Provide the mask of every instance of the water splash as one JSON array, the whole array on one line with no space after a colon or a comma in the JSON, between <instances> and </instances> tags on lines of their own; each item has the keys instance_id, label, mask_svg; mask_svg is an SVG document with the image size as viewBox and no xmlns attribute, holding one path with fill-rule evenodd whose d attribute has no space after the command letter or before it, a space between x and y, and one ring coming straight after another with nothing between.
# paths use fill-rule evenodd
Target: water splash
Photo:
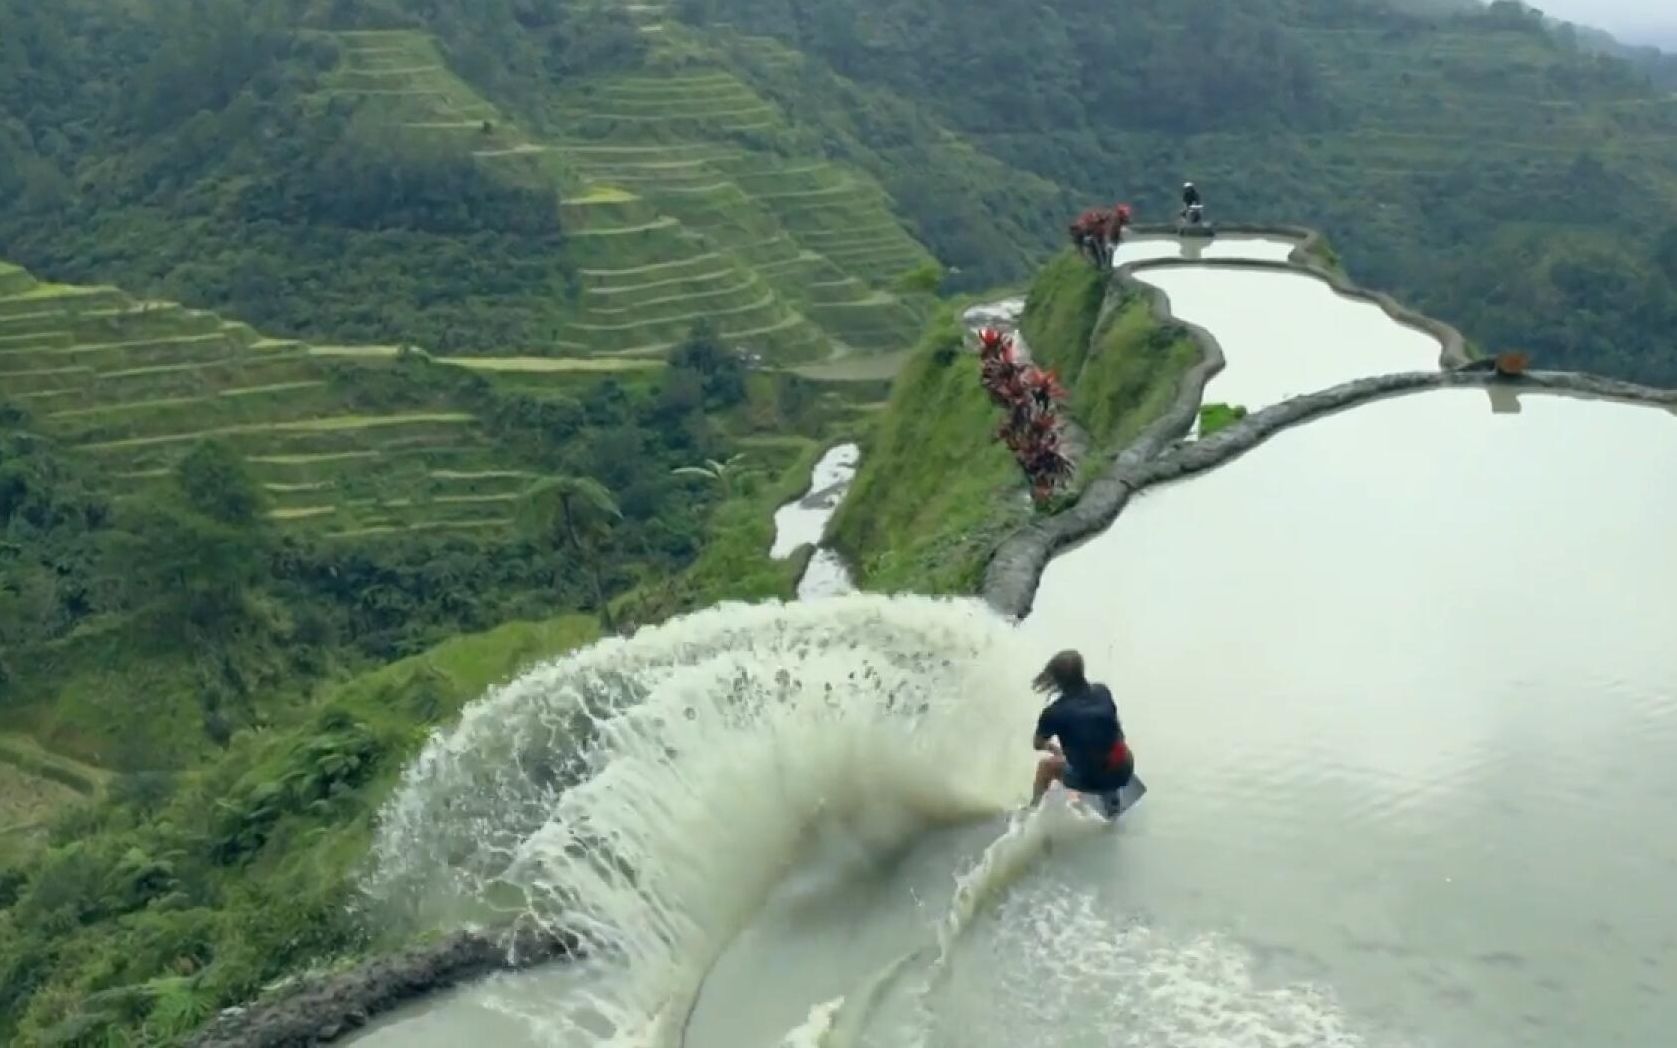
<instances>
[{"instance_id":1,"label":"water splash","mask_svg":"<svg viewBox=\"0 0 1677 1048\"><path fill-rule=\"evenodd\" d=\"M981 911L992 904L1058 842L1068 842L1085 835L1110 830L1110 823L1071 799L1069 793L1057 786L1038 808L1018 813L1010 822L1006 831L987 847L973 867L956 876L956 888L949 909L937 930L938 954L935 967L940 969L950 962L957 941Z\"/></svg>"},{"instance_id":2,"label":"water splash","mask_svg":"<svg viewBox=\"0 0 1677 1048\"><path fill-rule=\"evenodd\" d=\"M1030 1043L1052 1044L1058 1048L1368 1048L1411 1044L1354 1020L1329 993L1306 983L1264 984L1250 951L1223 936L1208 933L1172 934L1104 905L1085 885L1057 884L1050 878L1024 882L978 913L970 934L939 959L925 978L879 1008L860 1036L843 1044L859 1048L1003 1048Z\"/></svg>"},{"instance_id":3,"label":"water splash","mask_svg":"<svg viewBox=\"0 0 1677 1048\"><path fill-rule=\"evenodd\" d=\"M1328 994L1306 984L1263 985L1256 975L1250 953L1222 936L1204 933L1177 935L1155 928L1132 915L1114 912L1083 886L1033 885L1032 890L1015 892L986 916L980 941L966 944L970 951L919 1014L928 1024L917 1042L925 1046L962 1044L985 1048L1025 1042L1033 1031L1057 1030L1053 1043L1070 1048L1213 1048L1353 1048L1375 1043Z\"/></svg>"},{"instance_id":4,"label":"water splash","mask_svg":"<svg viewBox=\"0 0 1677 1048\"><path fill-rule=\"evenodd\" d=\"M910 840L926 827L1005 810L1021 801L1033 757L1018 740L1033 711L1016 681L1035 658L1008 624L978 602L852 595L814 604L725 605L546 664L470 706L455 730L435 736L408 772L381 820L365 891L384 912L420 928L496 912L579 936L597 974L571 1000L532 1002L525 1017L551 1044L667 1044L705 968L797 859L817 847L864 862Z\"/></svg>"}]
</instances>

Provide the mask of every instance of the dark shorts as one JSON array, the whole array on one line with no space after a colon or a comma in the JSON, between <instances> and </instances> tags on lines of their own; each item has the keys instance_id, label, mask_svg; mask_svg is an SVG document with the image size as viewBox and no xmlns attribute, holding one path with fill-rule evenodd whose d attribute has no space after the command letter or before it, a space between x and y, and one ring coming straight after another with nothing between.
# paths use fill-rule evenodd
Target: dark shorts
<instances>
[{"instance_id":1,"label":"dark shorts","mask_svg":"<svg viewBox=\"0 0 1677 1048\"><path fill-rule=\"evenodd\" d=\"M1096 774L1086 774L1068 762L1063 781L1067 789L1082 793L1105 794L1121 790L1134 775L1134 760L1126 762L1117 772L1107 772L1103 770Z\"/></svg>"}]
</instances>

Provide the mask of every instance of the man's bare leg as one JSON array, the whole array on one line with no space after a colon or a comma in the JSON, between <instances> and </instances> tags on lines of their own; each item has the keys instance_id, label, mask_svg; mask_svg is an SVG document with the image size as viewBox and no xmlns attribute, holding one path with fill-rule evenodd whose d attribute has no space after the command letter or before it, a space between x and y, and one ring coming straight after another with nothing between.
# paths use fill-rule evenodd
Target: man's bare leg
<instances>
[{"instance_id":1,"label":"man's bare leg","mask_svg":"<svg viewBox=\"0 0 1677 1048\"><path fill-rule=\"evenodd\" d=\"M1063 781L1066 768L1066 759L1058 753L1051 753L1040 759L1036 771L1031 807L1035 807L1040 802L1053 782Z\"/></svg>"}]
</instances>

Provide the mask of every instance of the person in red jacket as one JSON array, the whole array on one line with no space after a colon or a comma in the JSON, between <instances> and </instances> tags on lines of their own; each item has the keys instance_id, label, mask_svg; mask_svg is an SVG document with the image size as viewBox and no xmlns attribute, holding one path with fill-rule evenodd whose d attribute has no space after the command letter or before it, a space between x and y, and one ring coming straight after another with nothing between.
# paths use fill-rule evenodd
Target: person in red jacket
<instances>
[{"instance_id":1,"label":"person in red jacket","mask_svg":"<svg viewBox=\"0 0 1677 1048\"><path fill-rule=\"evenodd\" d=\"M1117 248L1122 239L1123 232L1131 223L1131 209L1129 204L1116 204L1110 214L1103 234L1102 255L1104 264L1110 268Z\"/></svg>"}]
</instances>

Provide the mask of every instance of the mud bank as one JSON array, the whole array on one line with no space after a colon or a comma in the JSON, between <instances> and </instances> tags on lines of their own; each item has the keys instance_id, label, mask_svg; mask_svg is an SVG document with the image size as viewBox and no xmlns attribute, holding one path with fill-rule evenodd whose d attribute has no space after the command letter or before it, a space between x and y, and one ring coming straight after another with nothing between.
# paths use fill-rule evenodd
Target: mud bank
<instances>
[{"instance_id":1,"label":"mud bank","mask_svg":"<svg viewBox=\"0 0 1677 1048\"><path fill-rule=\"evenodd\" d=\"M279 995L246 1008L226 1011L186 1042L192 1048L299 1048L327 1043L361 1028L373 1017L419 997L498 972L533 967L572 956L573 942L522 933L498 934L462 930L436 943L417 946L330 975L302 979Z\"/></svg>"}]
</instances>

